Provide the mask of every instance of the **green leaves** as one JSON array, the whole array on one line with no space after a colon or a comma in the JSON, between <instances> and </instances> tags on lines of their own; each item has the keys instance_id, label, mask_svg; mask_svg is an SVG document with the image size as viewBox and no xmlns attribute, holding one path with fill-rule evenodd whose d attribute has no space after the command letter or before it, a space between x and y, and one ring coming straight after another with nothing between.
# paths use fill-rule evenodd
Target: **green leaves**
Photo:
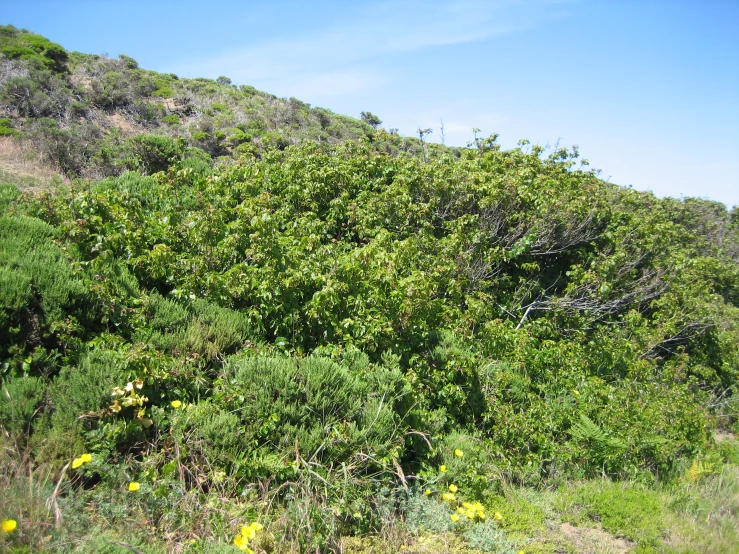
<instances>
[{"instance_id":1,"label":"green leaves","mask_svg":"<svg viewBox=\"0 0 739 554\"><path fill-rule=\"evenodd\" d=\"M221 369L224 358L248 344L267 342L272 349L300 359L316 350L337 357L343 351L362 351L370 364L392 357L406 376L406 414L420 431L436 438L460 429L479 436L500 459L527 480L554 471L621 474L645 469L670 471L675 460L706 444L708 390L725 396L737 383L736 303L739 275L731 258L731 217L712 206L681 206L600 182L592 173L573 169L571 152L542 161L537 152L502 151L490 143L456 157L435 153L429 161L381 153L371 141L326 147L314 143L265 150L261 158L247 157L234 164L201 171L170 158L170 168L150 178L131 173L90 185L78 184L59 196L40 200L30 210L59 225L63 241L95 277L107 324L114 323L124 340L142 340L170 357L196 357L207 371ZM161 153L173 145L151 136L140 144ZM425 446L414 439L408 463L423 456ZM260 427L259 436L273 433L269 425ZM598 452L572 448L587 443ZM270 423L272 412L259 416Z\"/></svg>"}]
</instances>

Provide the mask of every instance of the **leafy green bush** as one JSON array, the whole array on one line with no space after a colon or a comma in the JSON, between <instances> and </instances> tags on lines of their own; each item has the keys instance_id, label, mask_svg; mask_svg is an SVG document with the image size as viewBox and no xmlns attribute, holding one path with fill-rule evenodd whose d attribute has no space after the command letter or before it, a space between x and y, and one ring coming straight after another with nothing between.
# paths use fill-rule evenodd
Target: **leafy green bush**
<instances>
[{"instance_id":1,"label":"leafy green bush","mask_svg":"<svg viewBox=\"0 0 739 554\"><path fill-rule=\"evenodd\" d=\"M496 136L475 139L468 149L447 149L379 129L371 113L364 122L225 82L183 79L141 70L133 60L70 54L71 79L32 56L56 55L25 32L0 27L0 44L19 55L3 61L10 77L0 92L21 137L67 174L107 178L100 181L78 180L49 194L20 196L14 187L0 186L0 369L7 394L0 402L0 420L12 440L58 469L85 450L95 452L95 462L74 474L74 487L116 487L132 475L141 480L143 493L125 505L146 514L147 526L181 528L174 498L244 498L249 511L264 507L279 523L277 535L296 551L339 550L338 536L386 528L403 508L406 491L423 481L435 495L453 484L463 496L500 511L509 532L527 532L543 522L543 512L511 499L510 482L544 487L592 475L652 482L683 478L692 462L697 476L736 456L713 445L712 428L737 426L736 393L739 377L739 215L714 202L665 200L605 183L578 161L578 150L501 149ZM641 549L658 543L660 525L628 517L642 495L621 498L605 486L574 499L615 532L646 536ZM452 527L425 495L409 500L407 518L461 535L472 528ZM481 548L510 548L494 525L476 527L467 540ZM187 122L188 139L158 135L157 128ZM220 539L235 516L224 508ZM108 131L124 117L127 131ZM175 96L166 105L151 96Z\"/></svg>"}]
</instances>

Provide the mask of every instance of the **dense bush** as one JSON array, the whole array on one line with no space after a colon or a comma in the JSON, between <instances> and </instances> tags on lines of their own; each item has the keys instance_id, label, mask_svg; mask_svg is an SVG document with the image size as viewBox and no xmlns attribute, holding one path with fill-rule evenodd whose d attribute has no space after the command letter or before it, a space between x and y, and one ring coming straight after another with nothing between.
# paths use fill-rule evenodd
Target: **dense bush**
<instances>
[{"instance_id":1,"label":"dense bush","mask_svg":"<svg viewBox=\"0 0 739 554\"><path fill-rule=\"evenodd\" d=\"M311 144L285 150L275 149L215 171L195 172L180 161L151 178L132 174L75 189L37 205L33 213L50 218L87 264L117 259L154 295L137 309L137 328L131 336L173 356L195 356L214 364L246 345L265 341L300 356L316 351L335 357L348 349L362 350L373 364L394 356L413 394L413 410L405 415L415 428L439 440L455 429L476 436L496 458L499 467L526 481L561 475L670 473L678 459L693 456L709 443L711 397L722 394L724 410L736 384L736 265L727 255L736 241L726 212L711 212L723 239L695 239L696 220L677 216L674 203L606 185L590 172L574 170L575 153L562 151L545 160L539 152L499 151L493 139L459 157L441 154L427 164L415 157L392 157L378 152L371 141L327 149ZM419 468L434 452L417 436L411 436L402 456L408 468ZM286 368L267 379L280 389L297 387ZM291 411L272 400L278 419ZM298 440L308 446L317 440L310 432ZM219 414L227 407L216 402L210 408ZM298 373L296 361L279 362ZM278 437L296 436L282 427Z\"/></svg>"},{"instance_id":2,"label":"dense bush","mask_svg":"<svg viewBox=\"0 0 739 554\"><path fill-rule=\"evenodd\" d=\"M30 370L41 372L53 370L54 365L49 363L54 354L62 354L88 332L86 327L94 325L95 304L84 279L77 275L62 249L52 242L53 228L40 220L23 216L2 216L0 222L0 354L3 359L5 371Z\"/></svg>"},{"instance_id":3,"label":"dense bush","mask_svg":"<svg viewBox=\"0 0 739 554\"><path fill-rule=\"evenodd\" d=\"M40 69L49 69L59 72L64 71L68 55L65 49L60 45L52 42L42 36L31 33L25 30L20 30L12 26L0 26L0 54L12 59L20 59Z\"/></svg>"},{"instance_id":4,"label":"dense bush","mask_svg":"<svg viewBox=\"0 0 739 554\"><path fill-rule=\"evenodd\" d=\"M510 482L545 485L592 476L670 481L710 473L715 428L737 429L739 360L739 215L712 201L664 199L607 184L580 162L577 150L500 149L495 137L477 138L470 148L454 150L385 132L369 111L363 122L225 82L153 74L126 57L70 55L68 76L20 55L0 92L20 135L67 174L97 176L36 197L0 184L0 428L33 458L58 470L85 451L96 460L77 464L73 487L133 487L129 508L147 513L147 528L158 529L167 518L188 517L172 498L193 498L216 490L224 504L238 496L250 510L279 511L285 540L300 551L337 550L337 536L380 529L404 509L416 532L430 521L440 530L458 529L435 493L459 488L468 500L496 506ZM496 522L460 530L470 544L512 548ZM628 510L599 511L606 526L624 530ZM0 28L3 48L29 38L15 29ZM97 125L123 117L144 134ZM609 504L609 494L591 494L586 504ZM218 521L235 521L228 507Z\"/></svg>"}]
</instances>

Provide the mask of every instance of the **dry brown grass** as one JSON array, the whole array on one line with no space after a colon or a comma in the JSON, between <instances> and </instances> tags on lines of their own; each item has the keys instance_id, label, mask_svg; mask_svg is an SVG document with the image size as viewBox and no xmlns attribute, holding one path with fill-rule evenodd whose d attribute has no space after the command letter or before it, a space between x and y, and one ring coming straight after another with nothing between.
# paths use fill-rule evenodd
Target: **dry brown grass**
<instances>
[{"instance_id":1,"label":"dry brown grass","mask_svg":"<svg viewBox=\"0 0 739 554\"><path fill-rule=\"evenodd\" d=\"M44 164L40 154L22 142L9 137L0 137L0 180L17 185L21 190L29 192L38 192L50 190L62 183L69 183L68 179L58 171Z\"/></svg>"}]
</instances>

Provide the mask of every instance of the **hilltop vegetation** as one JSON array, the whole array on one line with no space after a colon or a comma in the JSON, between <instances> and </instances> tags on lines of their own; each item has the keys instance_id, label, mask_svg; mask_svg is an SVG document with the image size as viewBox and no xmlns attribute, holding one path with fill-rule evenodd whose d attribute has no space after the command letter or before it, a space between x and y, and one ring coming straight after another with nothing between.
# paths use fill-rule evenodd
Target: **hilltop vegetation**
<instances>
[{"instance_id":1,"label":"hilltop vegetation","mask_svg":"<svg viewBox=\"0 0 739 554\"><path fill-rule=\"evenodd\" d=\"M731 522L737 516L737 384L739 365L739 213L712 201L663 199L605 183L580 160L576 149L547 152L522 140L518 148L503 152L493 136L455 150L408 140L368 124L224 82L180 79L139 69L133 61L71 53L37 36L6 27L0 33L0 96L10 117L4 124L16 140L68 146L44 155L70 176L89 176L40 194L22 194L13 183L0 185L0 417L5 471L0 516L21 519L20 534L0 539L18 552L139 549L154 552L294 551L434 549L545 552L574 547L547 537L554 517L580 524L600 520L605 530L628 539L642 552L692 552L712 541L716 552L730 552L738 539ZM54 531L34 528L33 521L54 522ZM112 127L111 118L124 116L130 127ZM712 521L700 532L691 526L709 515ZM606 483L568 485L605 476ZM428 549L416 538L433 534Z\"/></svg>"},{"instance_id":2,"label":"hilltop vegetation","mask_svg":"<svg viewBox=\"0 0 739 554\"><path fill-rule=\"evenodd\" d=\"M177 148L179 138L189 153L208 160L258 154L266 148L282 148L308 140L331 144L373 135L380 120L370 112L360 120L333 113L327 109L315 108L294 98L284 99L259 91L248 85L236 86L226 77L189 79L142 69L135 60L125 55L115 58L71 52L41 36L4 25L0 30L0 105L5 113L0 122L0 136L17 136L32 144L46 163L70 177L82 176L96 178L118 175L127 170L153 172L161 170ZM422 152L419 139L408 139L395 134L383 134L382 147L389 152Z\"/></svg>"}]
</instances>

